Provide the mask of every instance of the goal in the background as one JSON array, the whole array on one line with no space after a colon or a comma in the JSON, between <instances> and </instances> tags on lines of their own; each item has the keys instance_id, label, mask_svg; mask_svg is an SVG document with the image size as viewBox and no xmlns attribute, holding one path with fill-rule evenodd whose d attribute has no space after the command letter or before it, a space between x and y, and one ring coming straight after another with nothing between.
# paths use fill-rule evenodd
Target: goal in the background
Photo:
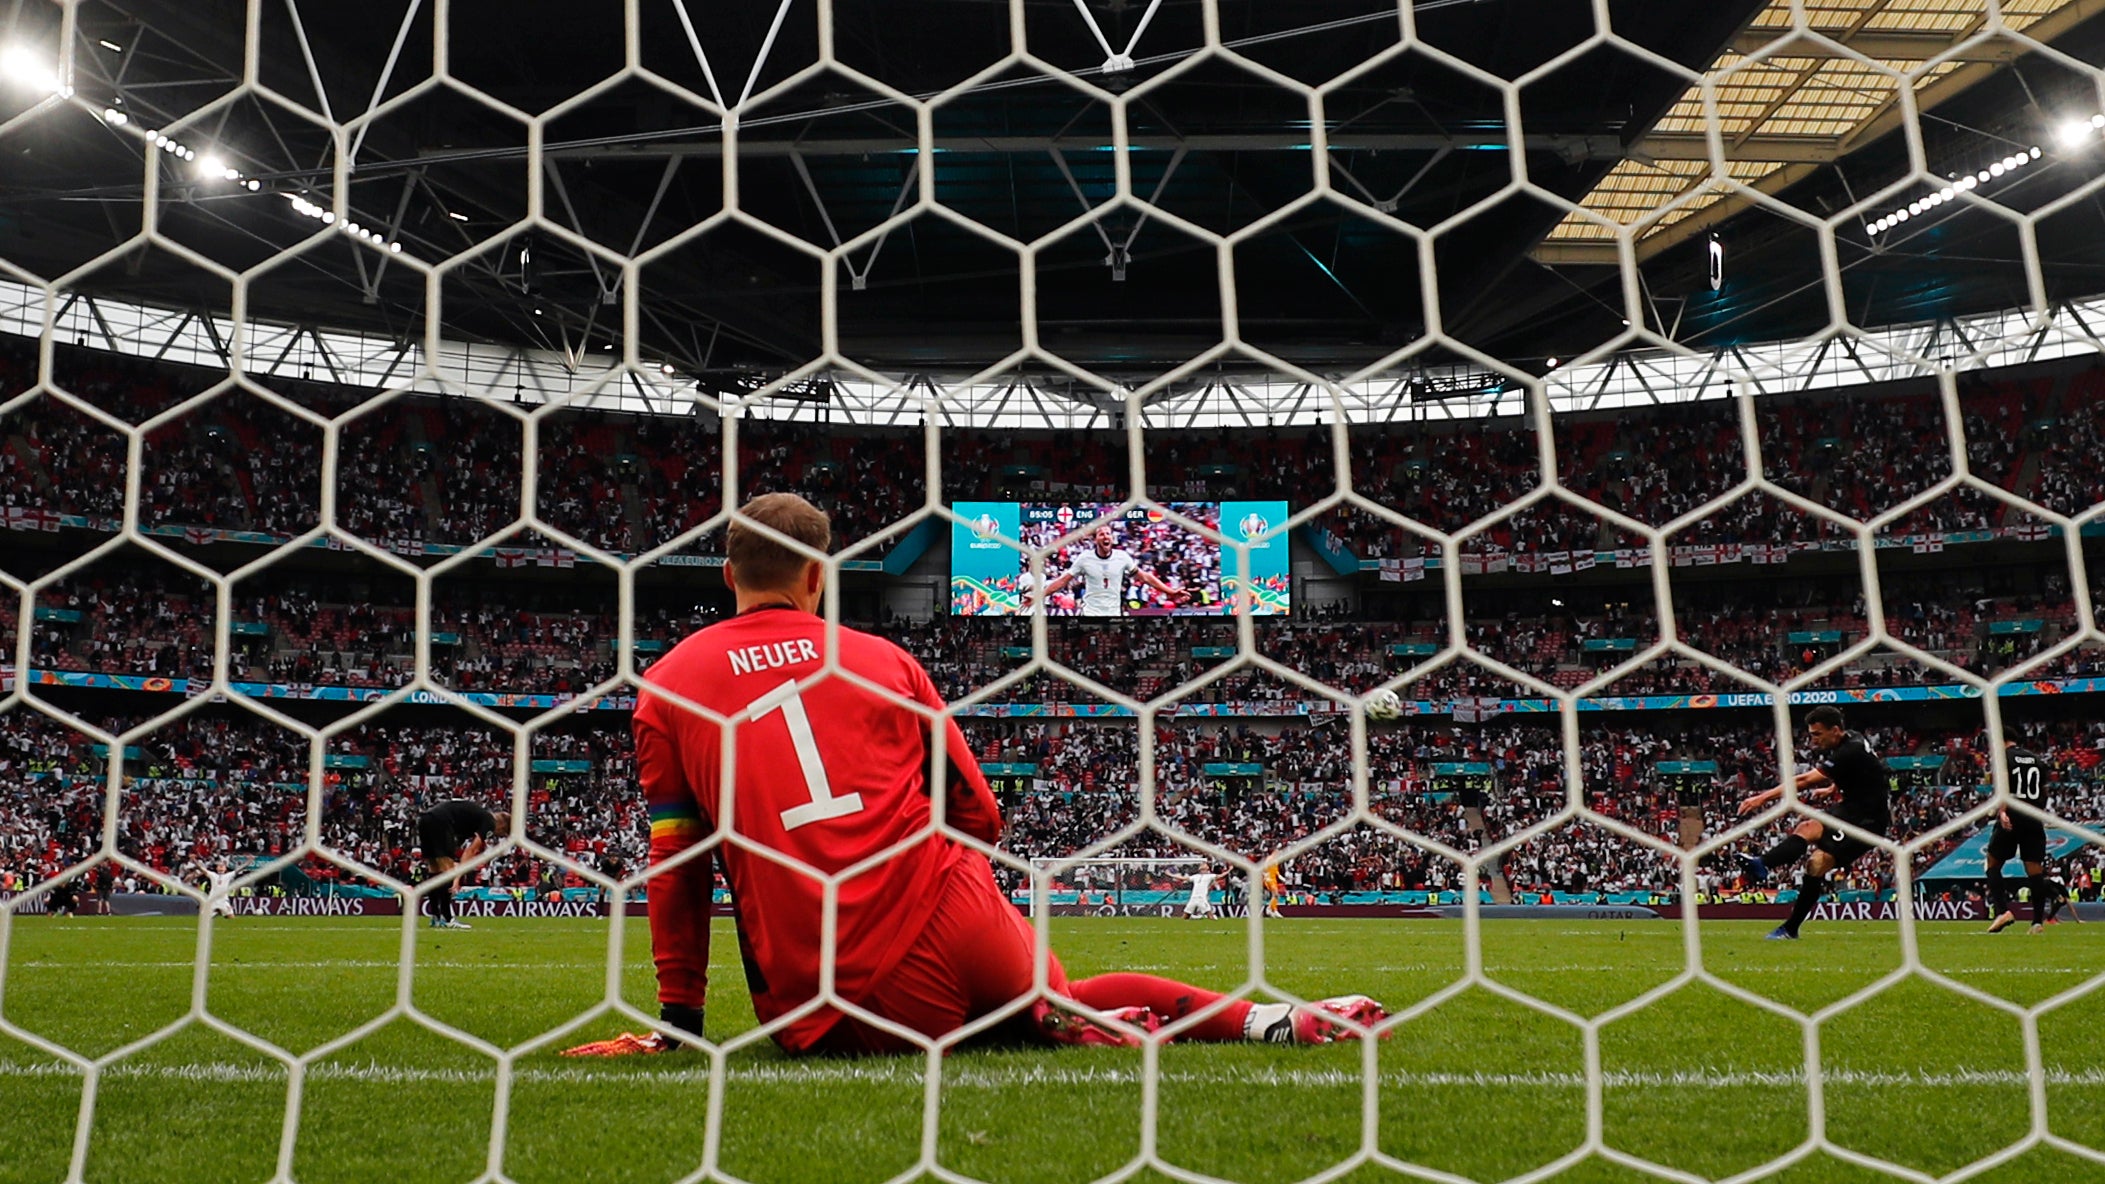
<instances>
[{"instance_id":1,"label":"goal in the background","mask_svg":"<svg viewBox=\"0 0 2105 1184\"><path fill-rule=\"evenodd\" d=\"M1073 859L1031 858L1030 907L1033 916L1165 917L1180 914L1191 897L1193 874L1226 870L1198 856L1164 858L1106 857ZM1244 915L1247 900L1232 891L1228 875L1222 874L1209 887L1213 916Z\"/></svg>"}]
</instances>

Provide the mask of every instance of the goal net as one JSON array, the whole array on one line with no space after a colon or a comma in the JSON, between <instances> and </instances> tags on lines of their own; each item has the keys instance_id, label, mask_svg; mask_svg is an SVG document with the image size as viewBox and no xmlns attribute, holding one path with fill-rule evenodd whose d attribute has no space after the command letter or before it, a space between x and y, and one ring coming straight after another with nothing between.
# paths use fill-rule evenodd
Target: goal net
<instances>
[{"instance_id":1,"label":"goal net","mask_svg":"<svg viewBox=\"0 0 2105 1184\"><path fill-rule=\"evenodd\" d=\"M1958 1179L2105 1174L2097 925L1975 941L1997 915L2105 920L2105 651L2097 625L2105 315L2105 20L2089 0L1733 0L1707 4L1187 0L780 0L772 5L56 0L0 20L0 1177L32 1179L1205 1180ZM822 618L897 642L934 690L896 708L957 729L1003 807L998 838L934 758L931 826L857 865L825 868L641 794L632 715L680 640L735 615L725 540L752 496L789 490L831 513ZM838 984L840 902L893 861L945 843L974 852L1072 975L1147 974L1227 992L1131 1048L988 1048L1031 998L949 1033L916 1032ZM820 883L816 993L765 1023L734 926L759 914L717 859ZM684 1052L612 1065L559 1059L566 1045L658 1029L668 876L710 939L707 1023ZM1388 1014L1334 1049L1200 1049L1228 1007L1286 1002L1285 1032L1324 998L1365 992ZM708 727L786 727L811 801L782 813L787 830L844 819L796 683ZM1808 710L1837 705L1891 787L1886 797L1829 798ZM841 1011L926 1055L849 1062L779 1055L792 1025ZM420 821L456 800L490 813L487 846ZM811 681L858 683L830 639ZM754 646L742 674L798 660Z\"/></svg>"}]
</instances>

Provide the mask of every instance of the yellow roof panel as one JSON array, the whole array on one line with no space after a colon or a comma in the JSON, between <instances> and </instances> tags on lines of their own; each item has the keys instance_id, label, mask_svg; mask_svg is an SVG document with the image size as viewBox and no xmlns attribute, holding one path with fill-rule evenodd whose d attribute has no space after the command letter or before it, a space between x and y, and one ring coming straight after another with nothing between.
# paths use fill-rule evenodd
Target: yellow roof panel
<instances>
[{"instance_id":1,"label":"yellow roof panel","mask_svg":"<svg viewBox=\"0 0 2105 1184\"><path fill-rule=\"evenodd\" d=\"M1713 180L1709 163L1698 161L1661 161L1649 164L1627 160L1618 163L1589 194L1583 208L1621 225L1630 225L1687 191L1697 191L1686 203L1661 216L1651 229L1668 227L1711 205L1731 191ZM1615 232L1592 220L1570 214L1558 228L1560 242L1611 243ZM1770 171L1767 162L1733 162L1727 164L1726 174L1733 180L1749 185Z\"/></svg>"},{"instance_id":2,"label":"yellow roof panel","mask_svg":"<svg viewBox=\"0 0 2105 1184\"><path fill-rule=\"evenodd\" d=\"M1734 48L1723 49L1707 70L1715 100L1708 110L1700 86L1688 89L1653 127L1653 134L1704 136L1714 111L1732 177L1751 185L1788 166L1774 162L1732 160L1733 146L1757 135L1829 142L1838 151L1851 135L1892 108L1904 81L1921 90L1961 67L1950 61L1925 70L1920 64L1942 48L1890 44L1915 39L1887 37L1879 46L1888 53L1908 49L1914 56L1875 59L1894 72L1920 71L1908 81L1854 59L1781 54L1751 61ZM1955 43L1973 34L1985 24L1985 0L1806 0L1803 26L1796 23L1789 0L1773 0L1748 25L1749 32L1787 36L1794 28L1807 28L1845 44L1857 34L1935 34ZM1586 209L1623 224L1667 203L1709 172L1707 162L1623 160L1607 173L1580 203ZM2018 32L2069 4L2072 0L2002 0L2004 23ZM1549 243L1603 242L1612 237L1591 221L1569 214L1546 238ZM1655 233L1719 199L1711 192L1663 218L1646 233Z\"/></svg>"}]
</instances>

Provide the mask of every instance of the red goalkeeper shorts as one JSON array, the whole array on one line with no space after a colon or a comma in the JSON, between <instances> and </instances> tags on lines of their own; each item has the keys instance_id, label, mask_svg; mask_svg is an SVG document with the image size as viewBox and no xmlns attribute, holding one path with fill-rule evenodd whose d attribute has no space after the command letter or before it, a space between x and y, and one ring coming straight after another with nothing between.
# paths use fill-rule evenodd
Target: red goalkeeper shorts
<instances>
[{"instance_id":1,"label":"red goalkeeper shorts","mask_svg":"<svg viewBox=\"0 0 2105 1184\"><path fill-rule=\"evenodd\" d=\"M953 870L923 934L859 1006L905 1028L929 1036L941 1036L1032 993L1036 936L1032 925L996 886L988 860L972 851ZM839 1054L886 1054L916 1051L917 1044L851 1017L845 1017L812 1046L812 1051ZM1056 957L1048 956L1048 987L1058 994L1068 993L1068 979Z\"/></svg>"}]
</instances>

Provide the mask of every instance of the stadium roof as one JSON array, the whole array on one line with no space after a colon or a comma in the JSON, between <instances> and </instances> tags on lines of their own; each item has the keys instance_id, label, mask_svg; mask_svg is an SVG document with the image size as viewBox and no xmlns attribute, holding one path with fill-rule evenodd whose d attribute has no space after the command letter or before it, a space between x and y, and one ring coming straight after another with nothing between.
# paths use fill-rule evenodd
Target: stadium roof
<instances>
[{"instance_id":1,"label":"stadium roof","mask_svg":"<svg viewBox=\"0 0 2105 1184\"><path fill-rule=\"evenodd\" d=\"M1121 426L1135 405L1125 392L1092 388L1057 373L1020 371L976 380L938 382L923 376L893 383L822 369L772 390L732 391L675 372L509 346L441 339L436 348L379 336L252 320L237 330L232 321L84 294L53 309L54 338L62 343L219 371L230 366L229 342L248 341L253 379L291 378L493 399L528 409L546 405L651 415L718 415L868 426L945 425L1020 428L1102 428ZM1538 383L1551 412L1561 414L1834 389L1920 379L1931 366L2001 367L2095 354L2105 328L2105 296L2061 305L2049 319L2013 309L1889 328L1855 336L1738 345L1701 352L1661 349L1625 350L1555 368ZM1164 428L1265 427L1305 424L1390 424L1524 415L1528 386L1481 367L1457 365L1323 383L1254 371L1227 371L1148 394L1137 403L1144 425ZM0 334L37 335L48 312L42 291L0 279Z\"/></svg>"},{"instance_id":2,"label":"stadium roof","mask_svg":"<svg viewBox=\"0 0 2105 1184\"><path fill-rule=\"evenodd\" d=\"M1603 348L1638 327L1700 359L1851 325L2023 324L2000 310L2080 303L2105 288L2105 214L2081 201L2036 220L2036 269L2014 221L2095 179L2103 153L2046 140L2056 120L2102 109L2095 74L2066 66L2105 57L2105 0L2006 0L2004 12L2067 60L2006 40L1962 44L1917 92L1927 114L1915 149L1937 173L1975 168L2019 143L2048 145L2036 164L1882 237L1838 223L1831 285L1816 231L1744 195L1697 195L1641 238L1634 285L1573 230L1572 203L1615 214L1708 167L1691 143L1689 73L1746 62L1780 30L1778 3L1610 0L1613 43L1599 43L1591 6L1560 0L1420 0L1409 46L1384 0L1223 1L1213 50L1196 0L974 3L834 0L835 69L821 66L814 4L700 5L684 0L642 6L634 62L658 81L626 77L620 10L538 0L454 0L446 29L416 0L258 6L235 0L84 0L76 9L68 102L0 87L0 259L60 283L50 308L172 310L133 318L205 332L232 323L232 286L205 264L245 273L247 321L301 329L272 335L269 365L320 364L320 341L359 342L367 355L513 358L512 394L592 382L616 362L718 393L742 392L831 356L927 391L995 366L986 412L1006 420L1042 404L1048 424L1095 415L1117 397L1060 372L1068 364L1131 387L1201 361L1175 395L1198 404L1233 385L1294 387L1221 344L1225 293L1244 343L1324 378L1367 373L1366 388L1468 397L1489 387L1469 350L1520 374ZM1959 0L1852 1L1808 6L1813 38L1718 76L1733 176L1815 221L1865 199L1906 205L1911 147L1849 53L1893 61L1954 44ZM59 50L56 6L15 6L3 36L33 55ZM163 132L242 175L230 186L153 143ZM995 363L1022 354L1026 279L1036 343L1007 384ZM1706 283L1705 229L1729 252L1723 288ZM838 386L799 385L797 415L833 405ZM372 242L317 228L324 211L365 227ZM1033 59L1014 58L1013 11ZM1334 197L1312 193L1321 159ZM1001 237L1035 246L1029 266ZM740 216L722 216L733 177Z\"/></svg>"},{"instance_id":3,"label":"stadium roof","mask_svg":"<svg viewBox=\"0 0 2105 1184\"><path fill-rule=\"evenodd\" d=\"M1899 96L1902 76L1916 92L1916 110L1928 112L2023 55L2024 41L1986 34L1987 13L1980 0L1828 0L1806 5L1803 25L1795 20L1790 0L1772 0L1709 62L1710 94L1693 84L1579 204L1610 222L1630 226L1686 193L1692 198L1646 226L1637 239L1641 259L1717 224L1748 203L1733 189L1711 183L1713 159L1708 137L1711 111L1716 113L1722 155L1717 163L1734 182L1764 194L1777 194L1860 145L1898 128L1905 115ZM2064 0L2003 0L2004 27L2048 42L2095 13L2093 6ZM1571 260L1588 257L1579 243L1612 249L1615 235L1603 222L1571 214L1550 231L1537 258Z\"/></svg>"}]
</instances>

